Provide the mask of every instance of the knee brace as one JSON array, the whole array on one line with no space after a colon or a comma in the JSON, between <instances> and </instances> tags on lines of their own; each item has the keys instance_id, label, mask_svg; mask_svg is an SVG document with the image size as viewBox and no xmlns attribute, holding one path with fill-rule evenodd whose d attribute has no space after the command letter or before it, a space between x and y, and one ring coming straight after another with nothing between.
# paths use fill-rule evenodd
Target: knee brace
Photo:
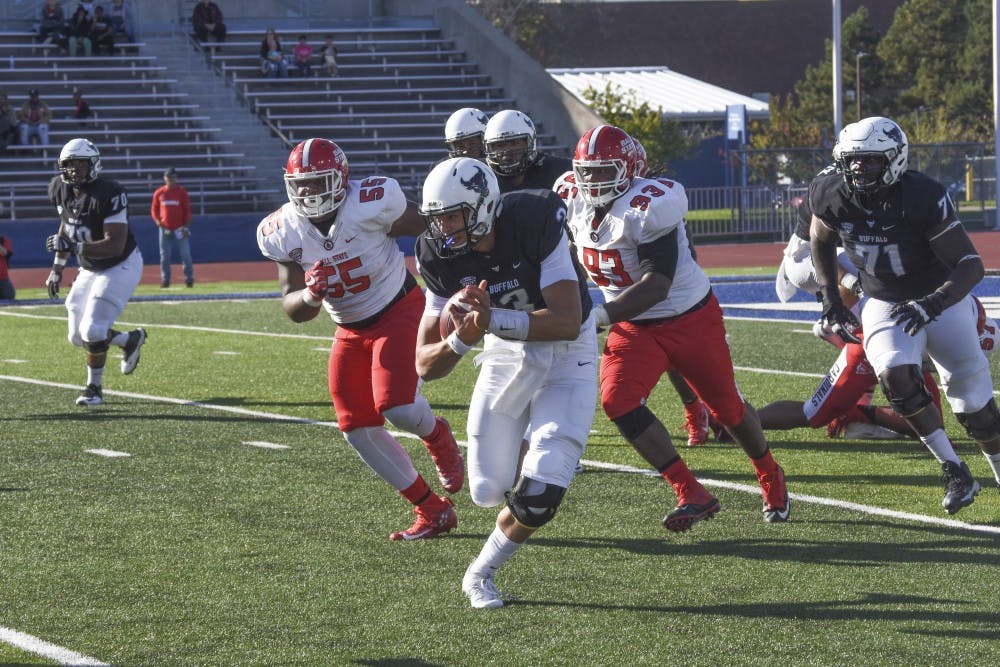
<instances>
[{"instance_id":1,"label":"knee brace","mask_svg":"<svg viewBox=\"0 0 1000 667\"><path fill-rule=\"evenodd\" d=\"M106 353L110 346L110 342L108 339L92 342L84 340L83 345L87 352L93 354L97 354Z\"/></svg>"},{"instance_id":2,"label":"knee brace","mask_svg":"<svg viewBox=\"0 0 1000 667\"><path fill-rule=\"evenodd\" d=\"M656 417L644 404L637 408L612 420L624 438L631 443L640 435L652 424L656 421Z\"/></svg>"},{"instance_id":3,"label":"knee brace","mask_svg":"<svg viewBox=\"0 0 1000 667\"><path fill-rule=\"evenodd\" d=\"M1000 410L997 406L995 400L991 398L985 406L977 411L970 413L956 413L956 418L965 429L970 437L979 442L990 440L1000 434Z\"/></svg>"},{"instance_id":4,"label":"knee brace","mask_svg":"<svg viewBox=\"0 0 1000 667\"><path fill-rule=\"evenodd\" d=\"M922 374L919 367L915 365L907 365L886 369L878 378L879 384L895 411L905 418L912 417L934 401L924 385Z\"/></svg>"},{"instance_id":5,"label":"knee brace","mask_svg":"<svg viewBox=\"0 0 1000 667\"><path fill-rule=\"evenodd\" d=\"M537 529L552 520L565 493L566 488L530 479L522 476L517 483L512 491L506 493L507 505L515 519L520 523L528 528Z\"/></svg>"}]
</instances>

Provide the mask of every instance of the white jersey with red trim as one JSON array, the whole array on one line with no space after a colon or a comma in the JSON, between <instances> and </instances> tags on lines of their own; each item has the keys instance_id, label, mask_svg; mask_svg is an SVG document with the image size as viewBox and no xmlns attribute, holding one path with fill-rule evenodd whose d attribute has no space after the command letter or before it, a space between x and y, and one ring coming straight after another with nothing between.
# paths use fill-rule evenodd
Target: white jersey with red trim
<instances>
[{"instance_id":1,"label":"white jersey with red trim","mask_svg":"<svg viewBox=\"0 0 1000 667\"><path fill-rule=\"evenodd\" d=\"M329 281L329 290L323 305L337 324L351 324L373 316L386 307L402 288L407 272L402 252L394 239L388 236L391 226L403 213L407 205L405 197L397 181L386 177L370 177L363 180L349 180L345 200L337 210L335 221L326 237L288 202L262 220L257 228L257 241L262 254L273 261L284 263L295 262L307 271L317 260L326 260L338 273Z\"/></svg>"},{"instance_id":2,"label":"white jersey with red trim","mask_svg":"<svg viewBox=\"0 0 1000 667\"><path fill-rule=\"evenodd\" d=\"M689 204L682 184L666 179L652 179L636 178L628 192L614 200L601 222L596 221L594 208L585 201L579 192L572 174L566 174L558 180L555 189L565 199L568 210L567 223L576 245L579 261L603 293L606 301L612 301L641 278L637 248L641 245L652 242L676 229L678 249L676 269L672 284L666 299L630 320L637 321L677 316L687 311L704 298L710 289L709 279L693 259L687 239L684 220Z\"/></svg>"}]
</instances>

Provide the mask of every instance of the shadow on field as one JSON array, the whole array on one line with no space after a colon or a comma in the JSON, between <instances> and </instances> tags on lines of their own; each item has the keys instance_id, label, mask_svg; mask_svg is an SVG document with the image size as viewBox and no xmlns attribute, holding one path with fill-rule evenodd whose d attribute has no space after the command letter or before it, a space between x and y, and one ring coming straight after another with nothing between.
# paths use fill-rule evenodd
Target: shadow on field
<instances>
[{"instance_id":1,"label":"shadow on field","mask_svg":"<svg viewBox=\"0 0 1000 667\"><path fill-rule=\"evenodd\" d=\"M757 602L745 604L689 605L668 605L658 606L636 605L593 604L519 599L511 603L519 606L560 607L639 612L676 613L756 619L764 618L827 621L835 620L850 621L875 619L888 622L929 622L937 624L969 623L996 626L1000 619L1000 613L976 611L966 612L949 610L965 601L913 595L871 593L854 599L794 602L783 601L771 603ZM986 639L1000 639L1000 630L975 632ZM937 605L947 607L949 611L926 608ZM956 633L941 632L942 636L954 637ZM913 609L900 608L906 605L914 605Z\"/></svg>"}]
</instances>

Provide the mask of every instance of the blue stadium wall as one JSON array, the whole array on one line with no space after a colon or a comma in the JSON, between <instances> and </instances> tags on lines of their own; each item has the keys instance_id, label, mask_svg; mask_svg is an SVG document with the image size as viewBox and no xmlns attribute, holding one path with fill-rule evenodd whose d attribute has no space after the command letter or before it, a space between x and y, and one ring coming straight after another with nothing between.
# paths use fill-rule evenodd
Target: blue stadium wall
<instances>
[{"instance_id":1,"label":"blue stadium wall","mask_svg":"<svg viewBox=\"0 0 1000 667\"><path fill-rule=\"evenodd\" d=\"M197 263L263 261L256 243L255 230L262 216L242 215L199 215L193 219L191 242L193 259ZM46 267L51 265L52 255L45 250L45 239L58 229L58 219L7 222L0 225L0 234L10 237L14 252L11 262L11 268L25 268ZM157 229L148 215L131 220L132 231L146 264L159 264ZM414 238L399 239L399 245L406 254L413 254Z\"/></svg>"}]
</instances>

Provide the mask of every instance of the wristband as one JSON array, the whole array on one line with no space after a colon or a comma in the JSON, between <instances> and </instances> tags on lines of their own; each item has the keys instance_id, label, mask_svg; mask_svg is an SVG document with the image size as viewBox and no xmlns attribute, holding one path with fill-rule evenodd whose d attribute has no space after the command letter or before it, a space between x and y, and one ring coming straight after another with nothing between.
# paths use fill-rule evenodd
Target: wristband
<instances>
[{"instance_id":1,"label":"wristband","mask_svg":"<svg viewBox=\"0 0 1000 667\"><path fill-rule=\"evenodd\" d=\"M316 301L312 299L310 294L308 290L301 290L301 299L304 304L310 307L314 308L319 307L322 303L322 301Z\"/></svg>"},{"instance_id":2,"label":"wristband","mask_svg":"<svg viewBox=\"0 0 1000 667\"><path fill-rule=\"evenodd\" d=\"M491 311L491 321L487 331L502 338L512 340L527 340L529 325L529 317L527 312L517 310L494 308Z\"/></svg>"},{"instance_id":3,"label":"wristband","mask_svg":"<svg viewBox=\"0 0 1000 667\"><path fill-rule=\"evenodd\" d=\"M860 286L860 281L858 277L846 272L840 281L840 285L849 291L859 296L861 291Z\"/></svg>"},{"instance_id":4,"label":"wristband","mask_svg":"<svg viewBox=\"0 0 1000 667\"><path fill-rule=\"evenodd\" d=\"M55 256L53 262L54 266L63 267L67 264L67 258L63 257Z\"/></svg>"},{"instance_id":5,"label":"wristband","mask_svg":"<svg viewBox=\"0 0 1000 667\"><path fill-rule=\"evenodd\" d=\"M452 331L445 340L450 349L459 356L462 356L472 350L472 346L465 344L458 336L457 331Z\"/></svg>"}]
</instances>

